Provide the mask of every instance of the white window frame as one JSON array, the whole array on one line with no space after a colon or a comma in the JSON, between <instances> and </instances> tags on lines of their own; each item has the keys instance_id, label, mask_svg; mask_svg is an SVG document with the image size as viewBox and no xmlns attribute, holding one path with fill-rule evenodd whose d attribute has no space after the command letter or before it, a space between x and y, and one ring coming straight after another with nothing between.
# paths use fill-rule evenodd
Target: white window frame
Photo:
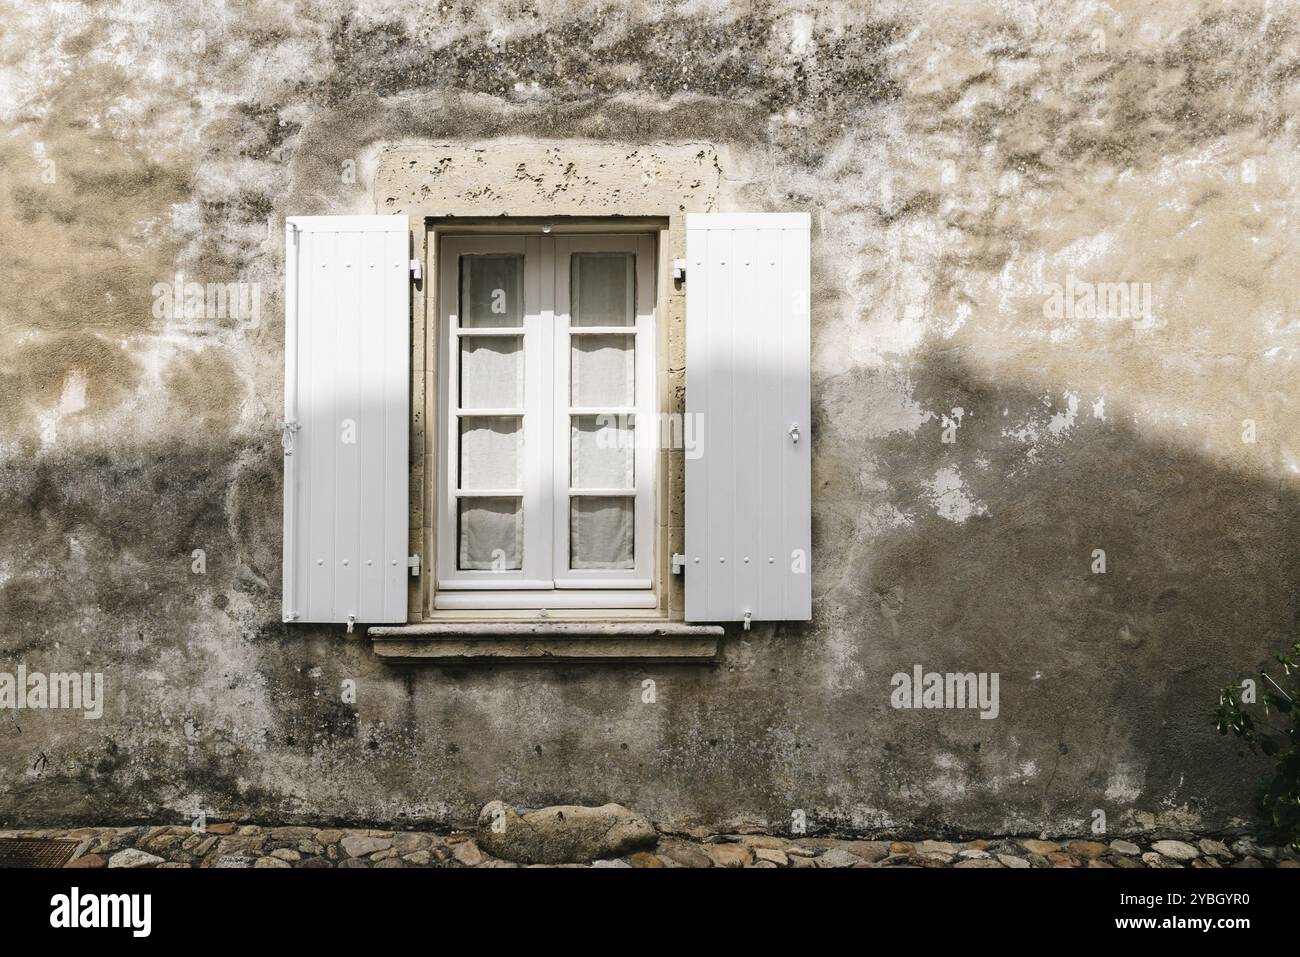
<instances>
[{"instance_id":1,"label":"white window frame","mask_svg":"<svg viewBox=\"0 0 1300 957\"><path fill-rule=\"evenodd\" d=\"M657 451L657 385L655 243L651 235L650 234L450 235L442 236L438 253L438 380L439 410L435 514L436 574L435 610L657 608L654 589ZM635 336L635 393L632 407L576 411L635 416L633 569L569 569L569 498L592 490L570 489L570 367L573 335L622 334ZM523 415L524 467L522 488L494 491L520 495L524 507L522 568L511 571L465 570L458 568L457 501L467 493L458 492L459 419L464 415ZM635 326L575 327L571 324L569 278L573 253L627 252L635 255ZM522 336L524 345L524 403L521 409L460 410L459 341L461 336ZM478 254L516 254L525 256L523 327L459 327L460 256Z\"/></svg>"}]
</instances>

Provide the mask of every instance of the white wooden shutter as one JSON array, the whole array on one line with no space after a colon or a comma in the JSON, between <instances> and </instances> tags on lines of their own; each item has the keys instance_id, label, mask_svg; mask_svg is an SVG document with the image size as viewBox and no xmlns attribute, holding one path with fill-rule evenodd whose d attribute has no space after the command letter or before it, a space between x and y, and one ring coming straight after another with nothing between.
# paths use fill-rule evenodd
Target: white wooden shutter
<instances>
[{"instance_id":1,"label":"white wooden shutter","mask_svg":"<svg viewBox=\"0 0 1300 957\"><path fill-rule=\"evenodd\" d=\"M284 452L283 616L286 621L394 623L407 621L408 471L410 347L409 225L406 216L315 216L288 218L286 226L286 290Z\"/></svg>"},{"instance_id":2,"label":"white wooden shutter","mask_svg":"<svg viewBox=\"0 0 1300 957\"><path fill-rule=\"evenodd\" d=\"M811 619L810 336L810 217L807 213L687 214L686 279L686 408L698 447L686 452L685 596L687 621L804 620Z\"/></svg>"}]
</instances>

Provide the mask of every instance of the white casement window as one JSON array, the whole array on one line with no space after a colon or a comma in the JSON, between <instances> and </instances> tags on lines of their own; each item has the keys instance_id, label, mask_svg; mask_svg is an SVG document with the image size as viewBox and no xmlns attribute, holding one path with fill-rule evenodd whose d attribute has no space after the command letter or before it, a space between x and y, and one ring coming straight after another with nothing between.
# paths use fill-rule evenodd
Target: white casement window
<instances>
[{"instance_id":1,"label":"white casement window","mask_svg":"<svg viewBox=\"0 0 1300 957\"><path fill-rule=\"evenodd\" d=\"M657 453L654 242L649 235L444 236L439 249L439 406L436 608L654 608L654 483Z\"/></svg>"},{"instance_id":2,"label":"white casement window","mask_svg":"<svg viewBox=\"0 0 1300 957\"><path fill-rule=\"evenodd\" d=\"M685 428L682 554L656 556L655 476L661 459L656 344L656 240L649 235L581 233L438 237L437 294L428 305L437 341L415 343L418 356L436 345L436 439L427 461L438 477L431 498L437 554L427 555L411 508L409 440L424 404L411 413L411 221L403 216L290 216L285 227L285 327L283 615L285 622L404 623L431 582L434 609L657 609L656 568L683 573L686 622L809 620L812 608L810 297L811 223L808 213L687 213L684 260L664 252L685 292Z\"/></svg>"}]
</instances>

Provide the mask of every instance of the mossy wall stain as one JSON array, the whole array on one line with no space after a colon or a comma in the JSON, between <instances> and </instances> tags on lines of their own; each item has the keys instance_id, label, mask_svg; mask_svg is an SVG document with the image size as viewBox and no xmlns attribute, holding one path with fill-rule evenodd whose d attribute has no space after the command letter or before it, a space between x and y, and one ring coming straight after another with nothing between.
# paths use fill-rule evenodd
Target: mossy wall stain
<instances>
[{"instance_id":1,"label":"mossy wall stain","mask_svg":"<svg viewBox=\"0 0 1300 957\"><path fill-rule=\"evenodd\" d=\"M524 805L619 800L660 819L785 822L800 808L814 827L1079 832L1104 808L1114 831L1169 820L1227 827L1248 813L1257 764L1214 735L1207 720L1218 687L1257 668L1296 629L1297 485L1295 208L1298 35L1295 3L708 3L619 6L579 2L199 5L123 0L48 8L4 1L0 14L0 534L0 668L104 671L109 695L103 720L29 711L0 721L0 823L208 817L466 823L493 797ZM730 209L807 209L813 213L814 622L731 634L713 667L420 669L379 665L360 636L279 623L282 220L288 214L375 212L384 201L375 178L384 150L525 138L626 145L709 143L723 159L712 173ZM1001 671L1001 715L891 709L889 677L918 663L935 670ZM1125 318L1048 316L1045 290L1068 280L1150 283L1150 314ZM257 284L256 316L157 316L154 288L179 274L199 282ZM1106 576L1088 571L1095 548L1108 551ZM657 681L656 704L641 703L643 678Z\"/></svg>"}]
</instances>

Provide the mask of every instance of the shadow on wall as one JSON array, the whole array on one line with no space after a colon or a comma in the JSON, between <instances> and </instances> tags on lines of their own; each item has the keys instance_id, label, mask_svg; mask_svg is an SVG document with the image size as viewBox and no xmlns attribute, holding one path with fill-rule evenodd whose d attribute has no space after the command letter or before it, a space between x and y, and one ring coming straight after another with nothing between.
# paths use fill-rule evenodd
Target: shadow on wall
<instances>
[{"instance_id":1,"label":"shadow on wall","mask_svg":"<svg viewBox=\"0 0 1300 957\"><path fill-rule=\"evenodd\" d=\"M1038 791L1044 819L1087 818L1094 807L1182 808L1222 823L1227 810L1247 810L1263 764L1240 765L1240 748L1216 734L1209 719L1220 687L1251 674L1297 632L1296 569L1300 555L1300 506L1294 488L1267 476L1253 476L1211 463L1186 447L1138 433L1124 409L1095 416L1089 403L1054 423L1043 393L988 380L949 352L934 351L908 370L918 405L951 413L913 432L892 433L877 450L876 460L888 486L887 501L908 518L870 545L869 561L844 579L875 602L880 619L878 646L861 653L889 672L909 672L915 663L933 671L1001 672L1001 714L982 728L989 750L1009 752L1026 774L1003 783L1002 798L1023 809ZM911 817L952 818L936 795L917 795ZM970 780L996 794L1000 789L980 773L980 744L965 744ZM814 532L821 569L835 562L819 529Z\"/></svg>"},{"instance_id":2,"label":"shadow on wall","mask_svg":"<svg viewBox=\"0 0 1300 957\"><path fill-rule=\"evenodd\" d=\"M1023 423L1049 420L1041 390L992 382L949 354L934 351L908 369L921 408L964 410L950 444L939 421L872 440L849 415L825 416L831 397L879 392L868 371L814 385L814 623L731 631L726 660L711 668L388 668L338 626L289 628L278 623L279 447L272 439L243 456L167 448L9 465L0 476L7 581L0 585L4 658L51 671L83 662L108 673L109 698L102 723L68 713L28 716L0 750L0 814L26 823L143 820L203 805L217 815L316 820L471 822L483 802L500 797L522 805L619 800L657 818L720 824L749 817L779 826L801 807L815 826L1081 831L1100 807L1114 833L1138 823L1129 812L1184 811L1209 828L1246 813L1264 766L1215 733L1209 718L1219 686L1254 670L1294 632L1300 503L1285 484L1214 465L1182 445L1151 440L1113 409L1103 421L1082 408L1069 429L1020 438ZM891 709L889 676L920 664L925 670L1000 673L999 715ZM892 506L907 520L870 538L845 535L840 514ZM884 485L864 490L856 463L870 455ZM842 682L827 680L845 644L857 670ZM208 547L207 574L192 574L190 550ZM355 707L337 696L344 678L363 688ZM643 677L659 681L658 704L642 702ZM1106 573L1092 573L1095 549L1105 550Z\"/></svg>"},{"instance_id":3,"label":"shadow on wall","mask_svg":"<svg viewBox=\"0 0 1300 957\"><path fill-rule=\"evenodd\" d=\"M264 646L278 631L279 553L279 442L243 447L212 434L210 445L174 441L102 451L70 449L0 464L0 662L0 671L103 673L106 692L102 720L85 720L79 710L0 711L0 814L8 821L143 820L190 787L235 791L239 765L225 760L243 730L217 726L213 704L224 696L246 708L261 677L242 660L243 648ZM178 763L188 749L210 775Z\"/></svg>"}]
</instances>

